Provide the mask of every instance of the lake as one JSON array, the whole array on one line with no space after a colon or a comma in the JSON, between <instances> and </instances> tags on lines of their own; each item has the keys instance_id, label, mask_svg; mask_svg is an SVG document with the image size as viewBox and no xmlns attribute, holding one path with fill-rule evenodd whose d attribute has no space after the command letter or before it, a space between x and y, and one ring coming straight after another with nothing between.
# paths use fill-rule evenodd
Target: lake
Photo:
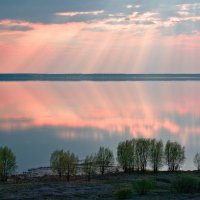
<instances>
[{"instance_id":1,"label":"lake","mask_svg":"<svg viewBox=\"0 0 200 200\"><path fill-rule=\"evenodd\" d=\"M142 137L162 139L165 143L168 139L177 141L186 147L186 161L182 169L194 169L193 158L196 152L200 150L200 82L134 82L94 82L84 81L82 82L0 82L0 145L6 145L11 148L17 157L18 171L26 170L34 167L49 166L50 153L56 149L62 149L74 151L82 160L88 154L96 152L100 146L110 147L116 155L116 148L119 142L126 139Z\"/></svg>"}]
</instances>

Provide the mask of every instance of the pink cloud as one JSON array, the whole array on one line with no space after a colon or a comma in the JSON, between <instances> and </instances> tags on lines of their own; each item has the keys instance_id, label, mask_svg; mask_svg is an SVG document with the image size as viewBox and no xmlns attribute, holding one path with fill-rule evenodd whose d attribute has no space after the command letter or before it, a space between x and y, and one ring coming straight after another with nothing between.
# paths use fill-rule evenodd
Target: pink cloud
<instances>
[{"instance_id":1,"label":"pink cloud","mask_svg":"<svg viewBox=\"0 0 200 200\"><path fill-rule=\"evenodd\" d=\"M126 18L117 18L113 17L89 23L82 22L61 24L43 24L9 20L0 21L5 26L28 26L32 29L28 31L11 31L7 29L0 32L0 49L2 53L0 55L1 65L0 72L5 73L18 72L59 73L151 73L156 71L161 73L166 72L195 72L199 70L199 65L198 52L200 49L199 34L190 35L162 36L157 29L159 26L163 26L159 20L157 13L149 12L142 15L135 13L129 16L130 23L124 24ZM149 20L154 22L154 24L138 24L135 22L144 22ZM114 21L116 24L112 24Z\"/></svg>"},{"instance_id":2,"label":"pink cloud","mask_svg":"<svg viewBox=\"0 0 200 200\"><path fill-rule=\"evenodd\" d=\"M55 14L55 15L60 16L70 16L70 17L78 15L98 15L104 13L104 10L98 10L94 11L82 12L60 12Z\"/></svg>"}]
</instances>

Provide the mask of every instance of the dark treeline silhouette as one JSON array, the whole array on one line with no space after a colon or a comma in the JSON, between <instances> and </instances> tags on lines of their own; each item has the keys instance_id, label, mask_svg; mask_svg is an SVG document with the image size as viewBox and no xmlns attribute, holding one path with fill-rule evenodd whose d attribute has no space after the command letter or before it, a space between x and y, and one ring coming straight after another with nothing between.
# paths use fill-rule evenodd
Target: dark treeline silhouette
<instances>
[{"instance_id":1,"label":"dark treeline silhouette","mask_svg":"<svg viewBox=\"0 0 200 200\"><path fill-rule=\"evenodd\" d=\"M126 173L139 172L143 172L147 171L147 167L150 167L155 173L159 171L164 166L170 171L175 171L180 170L185 160L185 148L178 143L168 140L165 145L164 145L162 140L140 138L123 141L119 143L117 147L117 165L115 165L113 152L108 148L101 146L95 154L87 155L84 160L80 162L78 157L73 152L61 150L56 150L52 152L50 159L50 166L53 172L60 177L66 177L68 182L71 176L77 175L77 169L81 167L82 172L86 176L88 181L90 181L92 175L99 174L103 175L108 172L109 172L111 168L115 167L115 171L124 170L122 171ZM16 158L12 150L7 147L0 147L0 175L1 181L6 182L9 176L13 174L13 173L17 167L16 162ZM196 153L194 157L194 163L198 171L200 171L200 153Z\"/></svg>"}]
</instances>

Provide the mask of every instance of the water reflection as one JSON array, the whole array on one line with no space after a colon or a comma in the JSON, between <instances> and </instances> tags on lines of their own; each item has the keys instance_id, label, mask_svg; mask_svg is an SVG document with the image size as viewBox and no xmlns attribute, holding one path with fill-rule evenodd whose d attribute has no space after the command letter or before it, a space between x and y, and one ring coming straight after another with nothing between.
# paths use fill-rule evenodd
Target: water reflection
<instances>
[{"instance_id":1,"label":"water reflection","mask_svg":"<svg viewBox=\"0 0 200 200\"><path fill-rule=\"evenodd\" d=\"M13 149L17 154L19 169L25 169L42 165L48 165L50 153L57 148L71 149L83 158L88 153L96 151L100 145L110 146L115 149L118 142L124 139L134 137L152 137L162 139L166 141L167 139L176 140L186 146L186 152L187 160L184 166L185 169L193 168L193 156L198 150L200 135L200 125L199 121L200 111L200 96L198 93L200 86L199 82L105 82L61 82L57 83L43 82L15 82L9 83L0 83L1 104L0 105L0 145L7 145Z\"/></svg>"}]
</instances>

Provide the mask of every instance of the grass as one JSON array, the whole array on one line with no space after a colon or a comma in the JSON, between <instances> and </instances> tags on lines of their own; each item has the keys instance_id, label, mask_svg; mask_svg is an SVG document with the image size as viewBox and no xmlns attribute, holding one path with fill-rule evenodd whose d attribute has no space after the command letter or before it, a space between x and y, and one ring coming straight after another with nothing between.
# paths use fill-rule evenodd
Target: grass
<instances>
[{"instance_id":1,"label":"grass","mask_svg":"<svg viewBox=\"0 0 200 200\"><path fill-rule=\"evenodd\" d=\"M180 176L179 176L173 181L171 187L172 185L172 190L175 190L175 192L180 193L199 193L200 191L200 178L188 175L182 175Z\"/></svg>"},{"instance_id":2,"label":"grass","mask_svg":"<svg viewBox=\"0 0 200 200\"><path fill-rule=\"evenodd\" d=\"M119 189L116 193L116 197L119 199L126 199L131 197L132 195L132 189L128 187L126 187Z\"/></svg>"},{"instance_id":3,"label":"grass","mask_svg":"<svg viewBox=\"0 0 200 200\"><path fill-rule=\"evenodd\" d=\"M144 195L148 193L153 189L154 189L156 184L154 180L150 179L140 179L142 180L137 180L133 183L133 187L136 192L140 195Z\"/></svg>"},{"instance_id":4,"label":"grass","mask_svg":"<svg viewBox=\"0 0 200 200\"><path fill-rule=\"evenodd\" d=\"M33 180L17 183L0 183L0 199L22 199L22 200L35 198L36 199L56 200L69 199L84 199L91 200L95 199L98 200L127 199L156 200L167 199L180 200L199 197L200 191L200 173L192 172L160 172L156 174L147 172L142 174L137 173L129 174L131 175L121 173L115 176L106 175L100 178L98 177L93 178L89 183L84 179L73 181L69 183L64 181L57 181L49 179L44 181L40 179L32 181Z\"/></svg>"}]
</instances>

